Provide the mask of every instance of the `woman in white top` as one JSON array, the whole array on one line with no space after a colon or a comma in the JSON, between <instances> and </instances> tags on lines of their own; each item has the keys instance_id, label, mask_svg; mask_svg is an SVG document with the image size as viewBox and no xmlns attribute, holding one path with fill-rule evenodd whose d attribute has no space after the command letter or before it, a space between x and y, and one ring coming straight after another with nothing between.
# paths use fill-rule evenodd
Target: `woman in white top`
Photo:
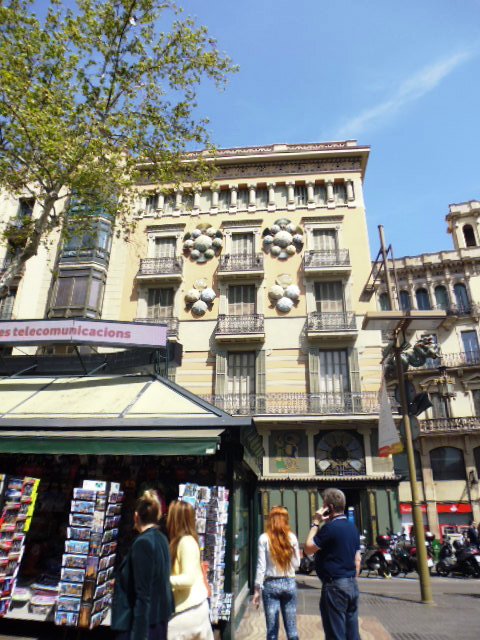
<instances>
[{"instance_id":1,"label":"woman in white top","mask_svg":"<svg viewBox=\"0 0 480 640\"><path fill-rule=\"evenodd\" d=\"M300 565L300 556L298 540L290 529L288 510L278 505L270 511L267 522L266 531L260 536L258 544L258 557L253 604L258 607L260 603L260 594L262 594L267 630L267 640L278 640L279 626L279 613L281 609L285 629L288 640L298 640L298 635L296 617L297 593L295 577L295 571Z\"/></svg>"}]
</instances>

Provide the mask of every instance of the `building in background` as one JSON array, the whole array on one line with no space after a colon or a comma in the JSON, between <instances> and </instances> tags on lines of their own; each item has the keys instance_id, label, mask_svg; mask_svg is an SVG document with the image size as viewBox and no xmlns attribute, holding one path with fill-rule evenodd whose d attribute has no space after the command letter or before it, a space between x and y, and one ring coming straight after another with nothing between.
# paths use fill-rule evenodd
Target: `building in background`
<instances>
[{"instance_id":1,"label":"building in background","mask_svg":"<svg viewBox=\"0 0 480 640\"><path fill-rule=\"evenodd\" d=\"M215 184L176 186L149 184L147 173L134 211L135 227L127 242L113 233L109 220L98 214L95 234L74 234L61 246L42 247L38 256L28 262L3 317L29 318L82 316L114 320L168 323L169 340L183 344L182 366L169 365L168 376L180 385L234 415L251 415L264 443L265 454L259 490L263 515L275 504L285 504L301 540L305 538L322 489L332 485L342 488L359 527L373 534L398 527L398 480L390 459L378 458L378 392L380 380L380 332L361 331L363 315L375 307L375 301L362 301L362 291L371 267L363 191L369 148L349 141L320 144L281 145L220 150L217 155ZM19 214L22 202L4 199L2 211L7 220ZM236 573L241 576L248 570L249 557L238 548Z\"/></svg>"},{"instance_id":2,"label":"building in background","mask_svg":"<svg viewBox=\"0 0 480 640\"><path fill-rule=\"evenodd\" d=\"M394 264L398 286L398 298L402 309L428 310L436 308L447 311L447 318L434 336L440 348L442 358L428 360L423 367L409 369L407 376L411 393L423 391L428 393L433 406L419 417L419 430L415 444L416 452L417 478L421 484L425 522L436 535L466 526L471 519L480 520L479 486L480 464L480 348L479 344L480 292L480 202L472 201L466 203L451 205L446 220L455 248L437 253L428 253L396 259ZM411 495L408 481L400 483L400 506L403 524L408 527L412 521L410 505ZM378 291L379 307L388 309L388 298L383 284ZM395 466L399 474L406 474L406 461L404 456L395 456ZM410 343L422 335L418 333L409 337Z\"/></svg>"}]
</instances>

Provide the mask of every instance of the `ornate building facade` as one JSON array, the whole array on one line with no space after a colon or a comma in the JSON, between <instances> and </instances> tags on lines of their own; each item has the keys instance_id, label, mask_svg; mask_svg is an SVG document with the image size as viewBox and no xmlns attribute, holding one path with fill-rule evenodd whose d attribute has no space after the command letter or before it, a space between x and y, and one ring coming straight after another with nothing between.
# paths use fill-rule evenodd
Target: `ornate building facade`
<instances>
[{"instance_id":1,"label":"ornate building facade","mask_svg":"<svg viewBox=\"0 0 480 640\"><path fill-rule=\"evenodd\" d=\"M420 416L416 430L416 454L417 478L421 485L425 523L438 535L446 529L465 527L471 519L480 520L479 486L480 464L480 353L479 341L480 293L480 204L476 201L451 205L446 220L454 247L450 250L396 259L394 264L390 263L397 284L398 298L402 309L441 309L447 312L446 320L433 336L441 351L441 358L427 360L425 366L407 372L409 390L411 394L423 391L429 394L432 407ZM400 507L403 522L407 527L411 523L409 483L404 481L400 483ZM403 456L395 456L397 473L406 474L406 463ZM388 308L388 300L384 286L379 289L379 306L384 309ZM422 335L418 333L408 337L411 342Z\"/></svg>"},{"instance_id":2,"label":"ornate building facade","mask_svg":"<svg viewBox=\"0 0 480 640\"><path fill-rule=\"evenodd\" d=\"M2 302L2 318L85 317L167 324L170 341L183 345L182 366L168 366L169 378L234 415L251 415L263 440L265 455L258 491L263 514L274 504L285 504L301 540L305 538L322 489L332 485L343 488L358 526L373 535L389 527L398 529L398 478L389 459L378 458L378 392L380 381L380 332L361 331L363 314L375 308L375 300L362 300L362 291L371 267L363 190L369 148L349 141L324 144L284 145L219 150L215 160L216 176L214 184L172 186L143 183L132 217L136 227L127 242L113 233L109 221L99 215L96 231L86 237L74 234L64 246L42 247L38 256L30 261L7 302ZM20 214L22 203L9 198L2 203L5 221Z\"/></svg>"}]
</instances>

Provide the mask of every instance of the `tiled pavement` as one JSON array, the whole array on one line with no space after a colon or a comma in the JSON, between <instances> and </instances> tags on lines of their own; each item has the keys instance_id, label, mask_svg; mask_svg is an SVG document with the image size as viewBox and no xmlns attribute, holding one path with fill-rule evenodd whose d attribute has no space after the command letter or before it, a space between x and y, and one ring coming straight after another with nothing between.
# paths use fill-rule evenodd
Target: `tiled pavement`
<instances>
[{"instance_id":1,"label":"tiled pavement","mask_svg":"<svg viewBox=\"0 0 480 640\"><path fill-rule=\"evenodd\" d=\"M373 578L363 578L359 580L361 596L360 601L360 627L362 640L451 640L455 638L462 640L478 640L480 636L480 580L466 579L439 578L433 577L432 582L435 602L435 606L419 604L419 585L417 580L400 578L392 580L385 580ZM313 577L298 577L299 592L298 607L298 627L300 640L323 640L324 636L318 610L318 602L320 594L318 580ZM262 608L257 612L250 605L235 635L235 640L265 640L265 625ZM282 629L279 639L284 640L286 637Z\"/></svg>"}]
</instances>

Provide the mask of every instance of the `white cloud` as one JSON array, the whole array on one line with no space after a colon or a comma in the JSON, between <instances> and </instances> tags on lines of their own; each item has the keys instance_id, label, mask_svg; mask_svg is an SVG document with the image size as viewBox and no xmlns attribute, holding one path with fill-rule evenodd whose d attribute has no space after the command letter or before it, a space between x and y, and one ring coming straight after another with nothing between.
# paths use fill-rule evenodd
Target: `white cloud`
<instances>
[{"instance_id":1,"label":"white cloud","mask_svg":"<svg viewBox=\"0 0 480 640\"><path fill-rule=\"evenodd\" d=\"M469 60L477 53L473 50L465 50L456 53L431 65L426 67L401 83L397 90L385 100L376 105L365 110L342 125L337 132L335 138L349 138L354 137L368 129L391 118L407 104L419 99L434 89L450 74L457 68Z\"/></svg>"}]
</instances>

